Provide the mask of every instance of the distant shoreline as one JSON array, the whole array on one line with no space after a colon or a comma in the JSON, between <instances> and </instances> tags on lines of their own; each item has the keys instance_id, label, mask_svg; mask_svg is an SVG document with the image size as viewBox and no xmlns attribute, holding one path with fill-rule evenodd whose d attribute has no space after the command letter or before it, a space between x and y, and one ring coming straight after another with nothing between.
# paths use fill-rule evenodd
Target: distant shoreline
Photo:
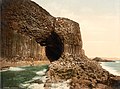
<instances>
[{"instance_id":1,"label":"distant shoreline","mask_svg":"<svg viewBox=\"0 0 120 89\"><path fill-rule=\"evenodd\" d=\"M98 57L100 58L108 60L114 60L112 61L116 60L120 60L120 58L114 57L116 58L112 57L114 58L110 57L112 58L106 57ZM94 57L90 57L90 59L96 58Z\"/></svg>"}]
</instances>

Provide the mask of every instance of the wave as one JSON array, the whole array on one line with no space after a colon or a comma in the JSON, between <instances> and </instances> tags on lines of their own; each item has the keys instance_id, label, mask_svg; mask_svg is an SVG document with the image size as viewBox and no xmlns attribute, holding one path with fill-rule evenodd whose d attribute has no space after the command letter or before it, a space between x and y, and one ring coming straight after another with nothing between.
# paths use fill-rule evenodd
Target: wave
<instances>
[{"instance_id":1,"label":"wave","mask_svg":"<svg viewBox=\"0 0 120 89\"><path fill-rule=\"evenodd\" d=\"M70 85L68 84L70 81L71 80L66 80L68 81L64 81L59 83L54 83L51 85L51 89L70 89Z\"/></svg>"},{"instance_id":2,"label":"wave","mask_svg":"<svg viewBox=\"0 0 120 89\"><path fill-rule=\"evenodd\" d=\"M50 89L70 89L70 87L68 83L71 81L68 80L66 81L65 81L58 83L52 83ZM30 83L28 84L23 84L22 83L21 88L34 89L44 89L45 87L44 88L44 83L39 84L37 83Z\"/></svg>"},{"instance_id":3,"label":"wave","mask_svg":"<svg viewBox=\"0 0 120 89\"><path fill-rule=\"evenodd\" d=\"M33 89L44 89L45 88L44 85L46 81L47 79L48 81L48 77L44 75L46 73L47 69L42 69L44 70L38 71L36 72L37 76L34 77L30 80L23 83L18 86L22 88ZM70 89L70 87L68 83L71 81L69 80L65 81L64 81L57 83L51 83L51 85L50 89ZM38 82L34 82L37 80L38 80ZM39 81L40 81L40 82L39 83Z\"/></svg>"},{"instance_id":4,"label":"wave","mask_svg":"<svg viewBox=\"0 0 120 89\"><path fill-rule=\"evenodd\" d=\"M107 70L109 72L114 75L120 76L120 73L112 67L104 65L107 64L105 62L101 62L100 65L101 65L103 69Z\"/></svg>"},{"instance_id":5,"label":"wave","mask_svg":"<svg viewBox=\"0 0 120 89\"><path fill-rule=\"evenodd\" d=\"M41 76L45 75L45 74L47 70L48 69L44 69L41 71L37 71L36 74Z\"/></svg>"},{"instance_id":6,"label":"wave","mask_svg":"<svg viewBox=\"0 0 120 89\"><path fill-rule=\"evenodd\" d=\"M44 89L44 84L33 83L27 88L30 89Z\"/></svg>"},{"instance_id":7,"label":"wave","mask_svg":"<svg viewBox=\"0 0 120 89\"><path fill-rule=\"evenodd\" d=\"M21 88L34 89L44 89L44 84L48 78L47 79L47 75L46 77L45 74L47 70L48 69L43 69L43 70L35 72L35 73L38 75L34 77L30 80L23 83L18 86ZM37 79L38 81L39 82L40 80L40 83L39 83L35 82Z\"/></svg>"},{"instance_id":8,"label":"wave","mask_svg":"<svg viewBox=\"0 0 120 89\"><path fill-rule=\"evenodd\" d=\"M17 67L11 67L7 70L12 71L24 71L25 69Z\"/></svg>"},{"instance_id":9,"label":"wave","mask_svg":"<svg viewBox=\"0 0 120 89\"><path fill-rule=\"evenodd\" d=\"M120 63L120 61L115 61L115 63Z\"/></svg>"}]
</instances>

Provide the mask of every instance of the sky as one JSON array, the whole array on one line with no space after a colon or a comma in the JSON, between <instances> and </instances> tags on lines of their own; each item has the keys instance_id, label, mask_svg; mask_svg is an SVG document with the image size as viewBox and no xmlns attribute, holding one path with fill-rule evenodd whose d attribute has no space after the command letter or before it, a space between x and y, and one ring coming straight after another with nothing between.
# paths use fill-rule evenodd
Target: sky
<instances>
[{"instance_id":1,"label":"sky","mask_svg":"<svg viewBox=\"0 0 120 89\"><path fill-rule=\"evenodd\" d=\"M79 23L83 42L83 49L85 50L85 54L89 57L113 57L111 58L116 57L120 58L120 0L32 0L45 9L53 16L58 17L63 17L68 18L75 21Z\"/></svg>"}]
</instances>

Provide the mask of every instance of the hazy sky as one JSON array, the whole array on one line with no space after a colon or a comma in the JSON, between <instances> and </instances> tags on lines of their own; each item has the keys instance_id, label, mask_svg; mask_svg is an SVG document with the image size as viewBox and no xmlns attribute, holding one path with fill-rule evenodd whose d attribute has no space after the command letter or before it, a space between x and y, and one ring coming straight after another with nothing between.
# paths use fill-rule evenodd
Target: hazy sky
<instances>
[{"instance_id":1,"label":"hazy sky","mask_svg":"<svg viewBox=\"0 0 120 89\"><path fill-rule=\"evenodd\" d=\"M90 57L97 57L95 56L102 57L120 57L120 0L33 0L45 9L52 15L56 17L65 17L73 20L79 23L80 25L80 30L82 35L83 43L83 49L84 49L87 56Z\"/></svg>"}]
</instances>

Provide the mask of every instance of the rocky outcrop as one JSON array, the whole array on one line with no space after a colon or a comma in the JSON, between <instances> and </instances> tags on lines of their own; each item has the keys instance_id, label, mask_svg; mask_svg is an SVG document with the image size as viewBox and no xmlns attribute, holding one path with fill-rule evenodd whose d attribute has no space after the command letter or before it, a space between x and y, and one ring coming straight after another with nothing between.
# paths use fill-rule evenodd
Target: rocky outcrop
<instances>
[{"instance_id":1,"label":"rocky outcrop","mask_svg":"<svg viewBox=\"0 0 120 89\"><path fill-rule=\"evenodd\" d=\"M71 89L73 89L77 87L76 89L82 89L86 88L87 89L96 88L100 86L111 87L108 85L112 84L108 81L114 76L105 70L96 62L91 60L85 56L84 50L82 48L82 41L79 24L71 20L64 18L56 17L58 18L56 18L52 16L45 10L44 9L33 2L29 0L3 0L2 5L2 24L1 37L2 41L1 48L2 46L1 53L1 59L9 61L13 59L16 61L19 57L18 61L21 60L26 60L30 58L32 58L29 60L42 59L47 59L52 62L51 63L49 67L49 71L47 73L49 79L47 83L44 85L49 88L47 85L49 82L49 84L53 82L60 82L63 80L71 80Z\"/></svg>"},{"instance_id":2,"label":"rocky outcrop","mask_svg":"<svg viewBox=\"0 0 120 89\"><path fill-rule=\"evenodd\" d=\"M116 62L112 60L103 59L99 57L94 57L96 58L91 59L98 62Z\"/></svg>"}]
</instances>

